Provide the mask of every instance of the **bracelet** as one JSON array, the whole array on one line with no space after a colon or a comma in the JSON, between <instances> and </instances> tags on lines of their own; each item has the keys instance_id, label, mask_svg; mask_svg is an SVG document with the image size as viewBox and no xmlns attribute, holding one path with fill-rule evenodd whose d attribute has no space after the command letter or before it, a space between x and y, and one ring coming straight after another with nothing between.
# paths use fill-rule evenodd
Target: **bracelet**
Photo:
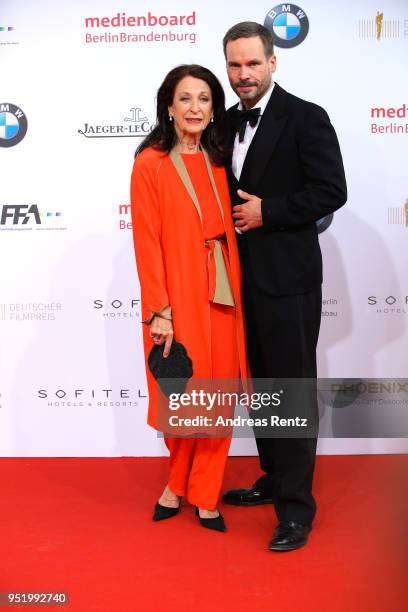
<instances>
[{"instance_id":1,"label":"bracelet","mask_svg":"<svg viewBox=\"0 0 408 612\"><path fill-rule=\"evenodd\" d=\"M154 316L152 318L151 323L155 317L158 317L168 321L172 321L172 318L170 317L166 317L160 314L156 313L154 313Z\"/></svg>"}]
</instances>

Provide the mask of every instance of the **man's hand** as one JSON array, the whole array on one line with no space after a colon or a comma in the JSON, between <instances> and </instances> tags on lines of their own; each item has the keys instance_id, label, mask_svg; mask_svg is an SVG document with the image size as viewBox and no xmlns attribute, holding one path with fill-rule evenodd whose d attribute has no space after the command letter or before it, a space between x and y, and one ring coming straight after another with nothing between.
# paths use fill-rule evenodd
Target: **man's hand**
<instances>
[{"instance_id":1,"label":"man's hand","mask_svg":"<svg viewBox=\"0 0 408 612\"><path fill-rule=\"evenodd\" d=\"M233 217L235 221L235 226L243 233L249 230L254 229L263 225L261 206L262 201L259 197L247 193L239 189L237 192L241 199L247 200L245 204L241 204L233 206Z\"/></svg>"}]
</instances>

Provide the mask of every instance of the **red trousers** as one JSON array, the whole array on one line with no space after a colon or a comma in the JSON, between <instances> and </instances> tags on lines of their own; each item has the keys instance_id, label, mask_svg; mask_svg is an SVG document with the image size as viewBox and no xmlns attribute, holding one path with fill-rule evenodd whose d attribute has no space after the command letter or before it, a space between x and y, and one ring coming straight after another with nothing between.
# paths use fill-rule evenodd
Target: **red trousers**
<instances>
[{"instance_id":1,"label":"red trousers","mask_svg":"<svg viewBox=\"0 0 408 612\"><path fill-rule=\"evenodd\" d=\"M186 497L190 503L201 508L211 510L215 509L220 494L226 461L230 444L230 438L164 438L170 453L170 473L168 485L173 492L180 496Z\"/></svg>"},{"instance_id":2,"label":"red trousers","mask_svg":"<svg viewBox=\"0 0 408 612\"><path fill-rule=\"evenodd\" d=\"M215 509L220 494L226 461L231 440L227 438L165 438L165 442L170 453L170 473L168 485L173 492L180 496L187 497L189 502L201 508L211 510ZM235 315L235 310L230 307L211 303L210 307L211 319L211 335L212 369L213 378L239 378L239 362L238 358Z\"/></svg>"}]
</instances>

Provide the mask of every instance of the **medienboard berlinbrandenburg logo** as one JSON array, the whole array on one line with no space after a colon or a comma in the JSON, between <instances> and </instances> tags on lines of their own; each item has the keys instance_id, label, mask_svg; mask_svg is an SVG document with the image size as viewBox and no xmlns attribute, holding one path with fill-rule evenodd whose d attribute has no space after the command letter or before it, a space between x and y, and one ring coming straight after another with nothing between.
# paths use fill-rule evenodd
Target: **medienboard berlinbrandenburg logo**
<instances>
[{"instance_id":1,"label":"medienboard berlinbrandenburg logo","mask_svg":"<svg viewBox=\"0 0 408 612\"><path fill-rule=\"evenodd\" d=\"M303 10L299 6L292 4L280 4L271 9L265 17L264 24L272 33L274 38L274 43L277 47L286 48L294 47L303 42L307 35L309 30L309 21L307 16Z\"/></svg>"},{"instance_id":2,"label":"medienboard berlinbrandenburg logo","mask_svg":"<svg viewBox=\"0 0 408 612\"><path fill-rule=\"evenodd\" d=\"M365 19L359 20L359 38L375 38L379 41L383 38L400 38L400 20L384 20L384 12L377 11L376 16L371 19Z\"/></svg>"}]
</instances>

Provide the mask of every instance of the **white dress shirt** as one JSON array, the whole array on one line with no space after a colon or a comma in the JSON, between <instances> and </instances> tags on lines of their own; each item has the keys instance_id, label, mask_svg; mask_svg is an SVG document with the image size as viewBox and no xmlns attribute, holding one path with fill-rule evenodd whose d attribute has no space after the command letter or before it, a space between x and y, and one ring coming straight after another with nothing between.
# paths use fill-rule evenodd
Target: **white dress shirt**
<instances>
[{"instance_id":1,"label":"white dress shirt","mask_svg":"<svg viewBox=\"0 0 408 612\"><path fill-rule=\"evenodd\" d=\"M262 97L254 108L260 108L260 116L257 124L253 127L247 122L244 138L242 142L239 142L239 134L237 133L235 138L233 151L232 164L232 170L237 180L239 180L244 162L250 145L258 127L267 104L268 103L274 87L273 81L270 88ZM238 107L238 110L245 110L240 100Z\"/></svg>"}]
</instances>

